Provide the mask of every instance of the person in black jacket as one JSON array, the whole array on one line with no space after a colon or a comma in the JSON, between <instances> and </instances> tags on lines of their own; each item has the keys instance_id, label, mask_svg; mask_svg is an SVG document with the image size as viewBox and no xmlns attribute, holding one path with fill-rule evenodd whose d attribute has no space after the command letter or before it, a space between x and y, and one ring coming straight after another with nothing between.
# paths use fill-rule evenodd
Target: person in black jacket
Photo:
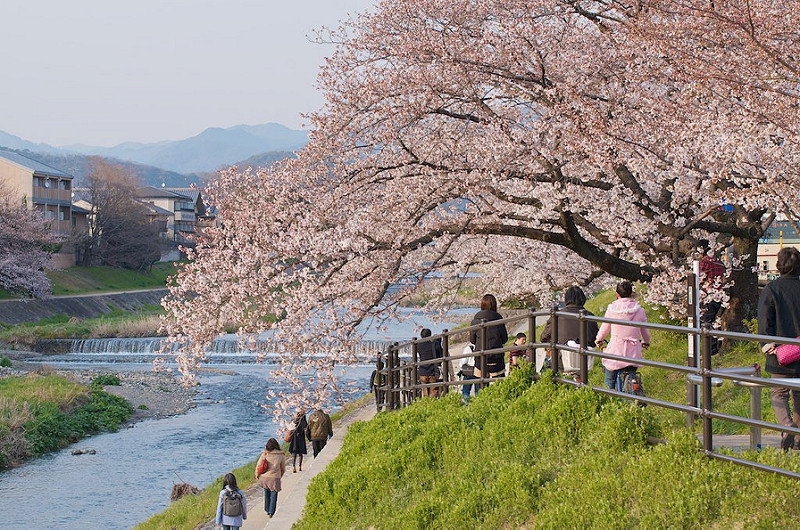
<instances>
[{"instance_id":1,"label":"person in black jacket","mask_svg":"<svg viewBox=\"0 0 800 530\"><path fill-rule=\"evenodd\" d=\"M570 340L579 343L580 320L560 316L558 320L558 336L555 341L558 344L567 344ZM582 310L585 310L584 305L587 297L579 286L571 286L565 290L564 295L565 307L559 310L577 314ZM599 329L597 323L590 321L587 325L587 346L596 347L595 340ZM548 319L542 332L541 342L545 343L552 341L552 321ZM542 370L551 368L552 353L548 348ZM563 371L563 366L559 358L559 371ZM595 316L591 312L586 311L587 315Z\"/></svg>"},{"instance_id":2,"label":"person in black jacket","mask_svg":"<svg viewBox=\"0 0 800 530\"><path fill-rule=\"evenodd\" d=\"M441 339L436 339L417 343L417 351L418 361L428 361L436 359L441 359L443 355ZM441 363L432 363L418 366L418 375L421 384L436 383L439 379ZM423 387L423 397L439 397L439 387ZM422 340L430 337L432 333L430 329L424 328L420 333Z\"/></svg>"},{"instance_id":3,"label":"person in black jacket","mask_svg":"<svg viewBox=\"0 0 800 530\"><path fill-rule=\"evenodd\" d=\"M485 367L481 365L481 356L476 354L474 374L476 378L482 378L486 374L490 377L496 377L505 374L505 353L496 353L485 355ZM497 312L497 300L492 294L485 294L481 301L481 310L473 316L470 326L480 324L483 320L490 321L500 320L504 317ZM485 327L485 350L502 348L509 338L506 325L502 323ZM475 352L482 350L481 335L478 329L470 332L470 342L475 344ZM481 385L475 385L476 395Z\"/></svg>"},{"instance_id":4,"label":"person in black jacket","mask_svg":"<svg viewBox=\"0 0 800 530\"><path fill-rule=\"evenodd\" d=\"M777 268L781 275L766 286L761 293L758 306L758 334L792 338L800 336L800 251L793 247L785 247L777 253ZM800 391L777 387L770 387L772 405L776 415L777 422L782 425L796 427L800 424ZM762 348L766 355L765 371L780 377L800 378L800 361L784 366L779 363L774 353L775 344L767 344ZM795 445L795 436L790 433L783 433L781 447L785 450L792 448L800 449L800 444ZM789 402L790 396L792 403L791 410Z\"/></svg>"}]
</instances>

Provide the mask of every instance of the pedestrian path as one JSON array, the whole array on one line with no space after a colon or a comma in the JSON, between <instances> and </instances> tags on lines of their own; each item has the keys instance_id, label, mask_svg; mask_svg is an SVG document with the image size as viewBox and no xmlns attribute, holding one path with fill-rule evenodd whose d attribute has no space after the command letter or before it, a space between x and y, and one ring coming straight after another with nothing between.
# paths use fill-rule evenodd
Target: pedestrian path
<instances>
[{"instance_id":1,"label":"pedestrian path","mask_svg":"<svg viewBox=\"0 0 800 530\"><path fill-rule=\"evenodd\" d=\"M291 456L287 459L287 470L282 480L282 489L278 496L277 511L270 520L264 509L264 498L263 489L256 484L247 491L248 518L244 522L243 529L289 529L301 518L306 502L306 496L311 479L327 467L327 466L340 452L344 438L350 425L358 421L368 421L376 414L375 402L371 400L366 404L352 411L339 421L335 427L333 436L316 458L312 458L309 443L309 454L304 459L302 472L292 473Z\"/></svg>"}]
</instances>

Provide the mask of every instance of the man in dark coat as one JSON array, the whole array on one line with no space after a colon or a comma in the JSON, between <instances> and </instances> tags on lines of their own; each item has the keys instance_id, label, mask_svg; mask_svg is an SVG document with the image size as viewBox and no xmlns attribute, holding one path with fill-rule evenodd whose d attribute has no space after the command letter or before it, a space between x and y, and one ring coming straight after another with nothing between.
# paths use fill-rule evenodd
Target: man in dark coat
<instances>
[{"instance_id":1,"label":"man in dark coat","mask_svg":"<svg viewBox=\"0 0 800 530\"><path fill-rule=\"evenodd\" d=\"M785 247L779 251L777 258L777 268L781 275L766 286L761 292L758 308L758 334L790 338L800 337L800 253L795 247ZM782 425L796 427L800 424L800 392L783 387L770 387L772 405L776 415L777 422ZM762 349L766 354L765 371L780 377L800 378L800 361L784 366L779 363L774 352L775 344L765 344ZM783 433L781 446L785 450L793 447L800 449L800 444L795 445L795 436L790 433ZM792 403L791 410L789 403L790 396Z\"/></svg>"},{"instance_id":2,"label":"man in dark coat","mask_svg":"<svg viewBox=\"0 0 800 530\"><path fill-rule=\"evenodd\" d=\"M431 361L435 359L441 359L443 355L441 339L436 339L417 343L417 353L418 361ZM420 384L428 384L437 382L439 378L441 363L432 363L418 366L417 370L419 378ZM423 397L439 397L439 387L425 387L422 389ZM420 331L421 338L425 339L430 337L432 333L430 329L425 328Z\"/></svg>"},{"instance_id":3,"label":"man in dark coat","mask_svg":"<svg viewBox=\"0 0 800 530\"><path fill-rule=\"evenodd\" d=\"M308 417L308 424L307 437L312 442L313 454L315 458L326 444L328 439L333 436L332 423L329 415L318 408Z\"/></svg>"}]
</instances>

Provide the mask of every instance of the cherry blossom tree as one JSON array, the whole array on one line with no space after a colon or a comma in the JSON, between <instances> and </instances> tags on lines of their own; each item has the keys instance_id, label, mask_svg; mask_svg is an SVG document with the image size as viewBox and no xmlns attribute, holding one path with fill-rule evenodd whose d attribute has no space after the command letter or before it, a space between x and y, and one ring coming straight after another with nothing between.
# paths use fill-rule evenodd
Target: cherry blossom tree
<instances>
[{"instance_id":1,"label":"cherry blossom tree","mask_svg":"<svg viewBox=\"0 0 800 530\"><path fill-rule=\"evenodd\" d=\"M29 210L21 197L15 197L5 186L0 186L0 287L9 291L26 293L38 297L50 294L50 282L43 270L58 242L44 219L37 211Z\"/></svg>"},{"instance_id":2,"label":"cherry blossom tree","mask_svg":"<svg viewBox=\"0 0 800 530\"><path fill-rule=\"evenodd\" d=\"M445 305L469 272L478 272L482 287L504 298L535 296L547 300L553 287L590 282L604 274L649 283L648 298L679 313L684 306L685 276L701 239L731 253L728 281L706 296L731 300L726 322L734 328L753 311L756 294L755 264L757 240L788 199L796 197L797 161L796 41L786 23L772 24L798 1L777 1L749 16L749 2L638 1L498 0L383 0L375 10L319 37L339 44L318 78L328 100L323 110L310 116L313 127L309 144L294 158L270 170L225 171L208 191L223 225L204 234L166 301L168 330L178 340L193 339L179 359L186 374L203 358L205 346L228 321L238 323L245 338L274 327L270 347L281 354L281 374L301 388L300 401L320 400L335 387L333 364L352 362L351 348L365 325L393 314L404 299L424 288L434 305ZM302 386L301 373L315 373L317 385ZM772 92L786 94L776 107ZM733 65L744 69L726 76Z\"/></svg>"}]
</instances>

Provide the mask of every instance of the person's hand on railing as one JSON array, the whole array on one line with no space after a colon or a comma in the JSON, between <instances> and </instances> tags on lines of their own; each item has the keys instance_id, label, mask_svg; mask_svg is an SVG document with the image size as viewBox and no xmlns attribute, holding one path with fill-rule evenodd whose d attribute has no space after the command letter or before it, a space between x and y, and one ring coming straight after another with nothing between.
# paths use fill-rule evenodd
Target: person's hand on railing
<instances>
[{"instance_id":1,"label":"person's hand on railing","mask_svg":"<svg viewBox=\"0 0 800 530\"><path fill-rule=\"evenodd\" d=\"M775 354L775 350L776 346L774 343L768 343L763 345L761 349L763 353L768 354Z\"/></svg>"}]
</instances>

